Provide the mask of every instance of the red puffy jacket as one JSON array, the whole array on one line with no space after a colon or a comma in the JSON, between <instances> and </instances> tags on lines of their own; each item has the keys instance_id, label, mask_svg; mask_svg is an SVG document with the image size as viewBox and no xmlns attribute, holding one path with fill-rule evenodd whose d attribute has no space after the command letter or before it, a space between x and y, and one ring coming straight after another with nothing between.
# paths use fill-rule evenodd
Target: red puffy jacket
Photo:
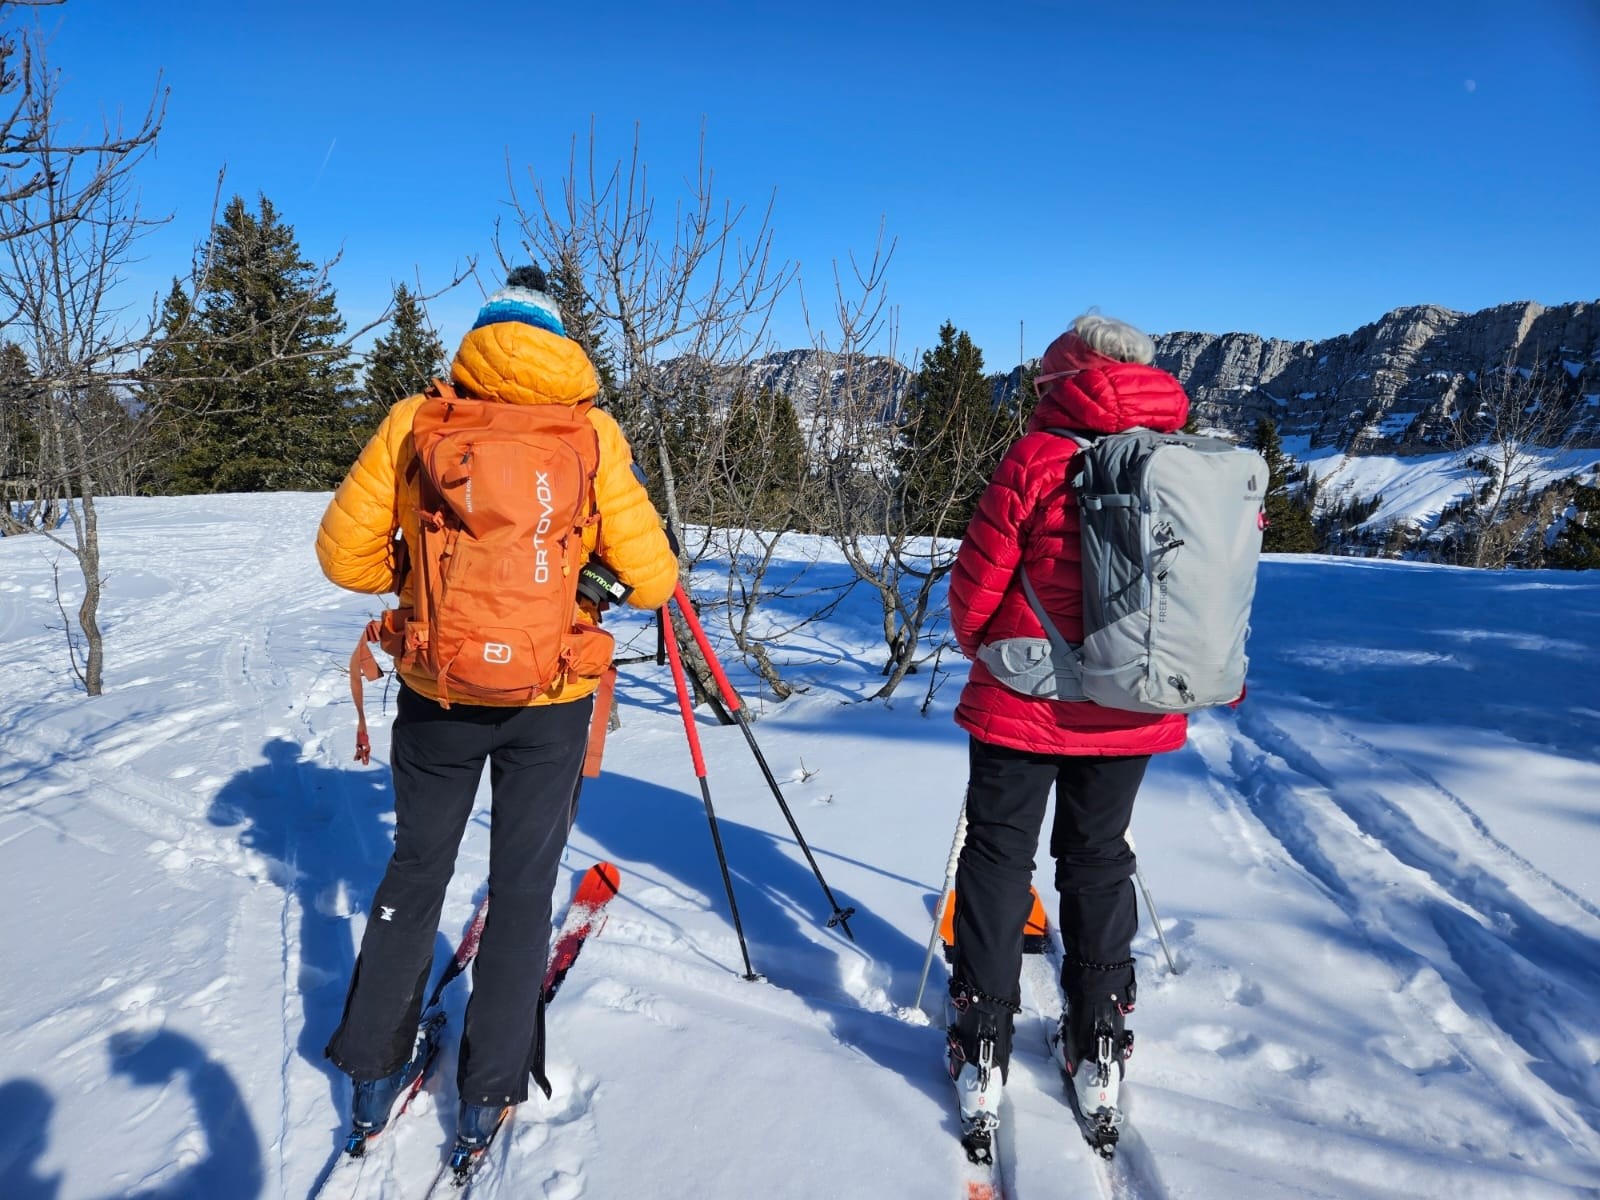
<instances>
[{"instance_id":1,"label":"red puffy jacket","mask_svg":"<svg viewBox=\"0 0 1600 1200\"><path fill-rule=\"evenodd\" d=\"M1045 430L1058 427L1090 435L1123 431L1138 426L1169 433L1183 427L1189 404L1180 382L1159 368L1117 361L1095 352L1071 332L1053 343L1041 363L1041 374L1073 372L1051 384L1032 415L1029 432L1011 446L982 497L959 550L949 588L952 625L958 644L970 660L985 642L1045 635L1023 592L1017 568L1024 566L1041 602L1064 637L1075 643L1082 641L1082 582L1079 515L1067 478L1076 442ZM974 660L956 712L956 722L984 742L1047 754L1110 756L1159 753L1183 746L1188 722L1183 714L1152 715L1111 709L1089 702L1070 702L1024 696L1000 684L981 662Z\"/></svg>"}]
</instances>

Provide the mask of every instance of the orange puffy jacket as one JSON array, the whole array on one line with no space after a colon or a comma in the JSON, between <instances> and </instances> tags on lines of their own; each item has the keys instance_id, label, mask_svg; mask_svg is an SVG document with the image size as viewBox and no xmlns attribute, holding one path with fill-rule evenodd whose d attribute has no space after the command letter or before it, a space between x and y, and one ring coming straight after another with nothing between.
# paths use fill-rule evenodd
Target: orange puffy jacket
<instances>
[{"instance_id":1,"label":"orange puffy jacket","mask_svg":"<svg viewBox=\"0 0 1600 1200\"><path fill-rule=\"evenodd\" d=\"M417 483L406 479L414 454L411 435L413 416L425 399L420 394L396 403L339 486L321 521L316 541L318 561L330 582L353 591L377 595L395 587L394 532L401 530L414 561L419 547ZM598 435L600 462L594 493L601 520L585 532L586 550L606 563L633 590L628 603L650 611L667 602L676 586L678 565L649 497L632 470L632 450L614 418L592 407L587 414ZM500 322L475 329L465 336L450 370L454 383L472 396L513 404L580 404L598 394L596 371L577 342L521 322ZM532 700L533 704L572 701L593 693L597 680L573 679L558 690ZM424 696L439 698L432 678L402 671L406 684ZM401 608L413 604L409 579L400 592Z\"/></svg>"}]
</instances>

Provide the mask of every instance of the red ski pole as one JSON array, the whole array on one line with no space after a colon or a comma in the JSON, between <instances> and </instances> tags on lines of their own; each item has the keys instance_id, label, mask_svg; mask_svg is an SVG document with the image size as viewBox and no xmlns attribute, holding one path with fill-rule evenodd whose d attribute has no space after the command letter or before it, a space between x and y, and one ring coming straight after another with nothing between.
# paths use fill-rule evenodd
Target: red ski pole
<instances>
[{"instance_id":1,"label":"red ski pole","mask_svg":"<svg viewBox=\"0 0 1600 1200\"><path fill-rule=\"evenodd\" d=\"M737 907L730 875L709 788L706 769L695 722L685 673L667 605L663 605L659 614L665 647L670 664L694 768L700 787L711 833L746 971L744 978L750 982L763 978L753 970Z\"/></svg>"},{"instance_id":2,"label":"red ski pole","mask_svg":"<svg viewBox=\"0 0 1600 1200\"><path fill-rule=\"evenodd\" d=\"M827 925L841 927L852 942L856 941L846 921L856 913L854 908L841 909L827 884L767 762L753 734L741 700L729 681L712 649L691 602L680 581L675 590L674 597L686 621L722 695L724 703L739 725L756 759L760 769L832 909Z\"/></svg>"}]
</instances>

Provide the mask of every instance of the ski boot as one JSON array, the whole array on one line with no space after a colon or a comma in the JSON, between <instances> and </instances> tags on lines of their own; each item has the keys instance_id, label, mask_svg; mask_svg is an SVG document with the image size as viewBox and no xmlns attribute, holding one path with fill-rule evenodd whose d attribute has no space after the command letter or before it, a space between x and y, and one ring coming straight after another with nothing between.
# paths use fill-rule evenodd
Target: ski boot
<instances>
[{"instance_id":1,"label":"ski boot","mask_svg":"<svg viewBox=\"0 0 1600 1200\"><path fill-rule=\"evenodd\" d=\"M1013 1016L1017 1007L959 986L952 986L951 998L956 1015L948 1030L948 1071L956 1087L960 1109L961 1141L970 1161L980 1164L993 1163L993 1139L999 1124L999 1108L1011 1050Z\"/></svg>"},{"instance_id":2,"label":"ski boot","mask_svg":"<svg viewBox=\"0 0 1600 1200\"><path fill-rule=\"evenodd\" d=\"M1069 1084L1073 1105L1086 1141L1105 1159L1113 1158L1124 1116L1120 1101L1120 1085L1134 1045L1134 1034L1123 1027L1124 1009L1114 1004L1100 1009L1086 1031L1069 1010L1051 1037L1051 1049Z\"/></svg>"},{"instance_id":3,"label":"ski boot","mask_svg":"<svg viewBox=\"0 0 1600 1200\"><path fill-rule=\"evenodd\" d=\"M351 1128L347 1136L345 1150L352 1157L362 1157L369 1142L385 1128L395 1113L397 1102L409 1103L424 1072L437 1053L440 1033L445 1017L439 1012L419 1025L411 1059L395 1073L375 1080L358 1080L354 1082L351 1115Z\"/></svg>"},{"instance_id":4,"label":"ski boot","mask_svg":"<svg viewBox=\"0 0 1600 1200\"><path fill-rule=\"evenodd\" d=\"M459 1106L456 1139L449 1163L454 1186L462 1187L477 1169L484 1154L512 1110L512 1106L494 1105L473 1105L463 1101Z\"/></svg>"}]
</instances>

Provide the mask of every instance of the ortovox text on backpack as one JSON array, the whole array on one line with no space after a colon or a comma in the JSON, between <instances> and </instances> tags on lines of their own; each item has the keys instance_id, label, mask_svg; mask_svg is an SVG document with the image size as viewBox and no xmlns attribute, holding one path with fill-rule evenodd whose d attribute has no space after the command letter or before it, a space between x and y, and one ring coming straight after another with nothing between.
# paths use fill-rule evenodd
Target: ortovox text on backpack
<instances>
[{"instance_id":1,"label":"ortovox text on backpack","mask_svg":"<svg viewBox=\"0 0 1600 1200\"><path fill-rule=\"evenodd\" d=\"M1268 468L1261 456L1220 439L1138 429L1088 440L1054 428L1052 433L1073 438L1081 448L1068 466L1081 524L1084 639L1078 646L1067 642L1048 615L1023 570L1020 583L1046 637L1005 639L982 646L977 656L1000 682L1023 694L1065 700L1089 700L1108 708L1147 713L1186 712L1235 701L1242 694L1248 661L1245 652L1262 535Z\"/></svg>"}]
</instances>

